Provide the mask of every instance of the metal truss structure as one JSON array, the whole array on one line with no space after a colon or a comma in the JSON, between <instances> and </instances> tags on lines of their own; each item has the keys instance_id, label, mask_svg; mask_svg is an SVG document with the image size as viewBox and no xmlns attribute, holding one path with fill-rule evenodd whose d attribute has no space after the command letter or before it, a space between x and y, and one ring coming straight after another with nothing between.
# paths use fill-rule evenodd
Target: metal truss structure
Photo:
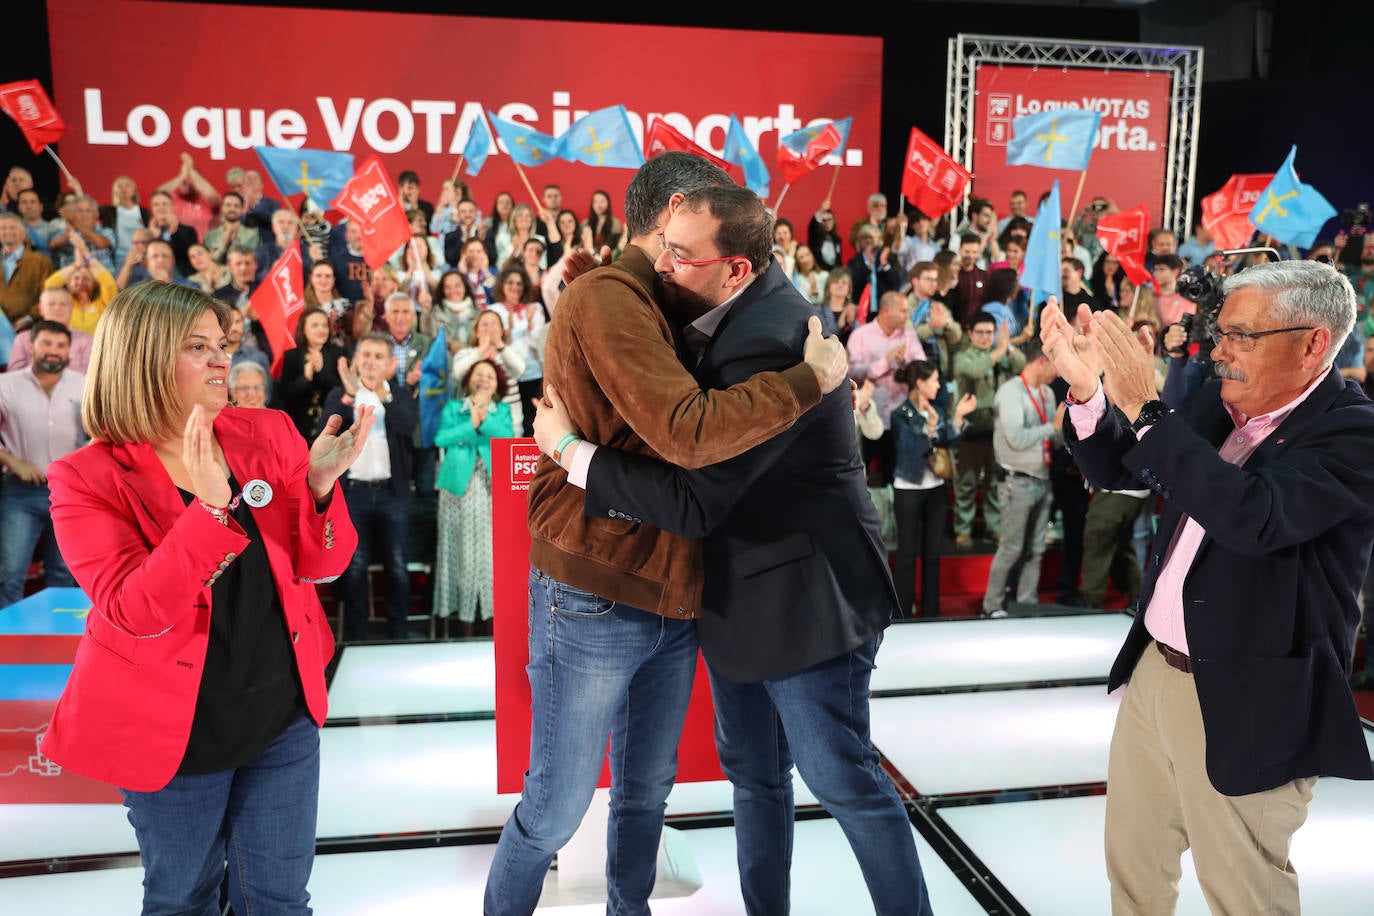
<instances>
[{"instance_id":1,"label":"metal truss structure","mask_svg":"<svg viewBox=\"0 0 1374 916\"><path fill-rule=\"evenodd\" d=\"M1163 215L1160 225L1171 228L1180 240L1186 237L1191 227L1187 224L1194 204L1198 125L1202 82L1203 48L1196 46L1170 46L1143 44L1118 44L1005 36L959 34L949 40L944 148L949 155L972 171L974 136L975 76L980 65L999 64L1047 67L1161 71L1171 76L1170 121ZM957 210L959 220L967 217L967 200Z\"/></svg>"}]
</instances>

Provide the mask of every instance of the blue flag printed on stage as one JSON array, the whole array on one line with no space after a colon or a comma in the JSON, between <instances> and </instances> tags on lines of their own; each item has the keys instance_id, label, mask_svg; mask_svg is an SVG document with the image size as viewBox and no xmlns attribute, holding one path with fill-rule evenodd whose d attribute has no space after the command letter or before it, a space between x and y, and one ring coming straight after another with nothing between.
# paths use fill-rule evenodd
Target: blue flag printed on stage
<instances>
[{"instance_id":1,"label":"blue flag printed on stage","mask_svg":"<svg viewBox=\"0 0 1374 916\"><path fill-rule=\"evenodd\" d=\"M540 166L560 157L560 140L516 122L504 120L488 110L487 114L497 135L505 146L507 152L517 164L529 166Z\"/></svg>"},{"instance_id":2,"label":"blue flag printed on stage","mask_svg":"<svg viewBox=\"0 0 1374 916\"><path fill-rule=\"evenodd\" d=\"M577 119L559 139L562 158L595 167L611 167L635 169L644 164L644 157L624 104L597 110Z\"/></svg>"},{"instance_id":3,"label":"blue flag printed on stage","mask_svg":"<svg viewBox=\"0 0 1374 916\"><path fill-rule=\"evenodd\" d=\"M474 122L470 130L469 136L463 150L464 169L471 177L477 177L488 157L494 144L491 130L485 119L479 116Z\"/></svg>"},{"instance_id":4,"label":"blue flag printed on stage","mask_svg":"<svg viewBox=\"0 0 1374 916\"><path fill-rule=\"evenodd\" d=\"M765 164L736 116L732 113L722 158L728 162L742 167L744 171L746 187L764 199L769 195L770 175Z\"/></svg>"},{"instance_id":5,"label":"blue flag printed on stage","mask_svg":"<svg viewBox=\"0 0 1374 916\"><path fill-rule=\"evenodd\" d=\"M1250 222L1263 232L1281 243L1309 249L1323 225L1338 213L1328 201L1311 186L1300 181L1293 165L1297 148L1294 144L1283 164L1256 202L1249 215Z\"/></svg>"},{"instance_id":6,"label":"blue flag printed on stage","mask_svg":"<svg viewBox=\"0 0 1374 916\"><path fill-rule=\"evenodd\" d=\"M448 399L449 365L445 326L439 325L432 344L421 363L421 377L418 392L422 447L432 447L443 409Z\"/></svg>"},{"instance_id":7,"label":"blue flag printed on stage","mask_svg":"<svg viewBox=\"0 0 1374 916\"><path fill-rule=\"evenodd\" d=\"M351 154L305 148L292 150L258 145L255 150L271 180L283 194L289 197L304 194L323 211L330 209L331 204L352 177L354 170L354 158Z\"/></svg>"},{"instance_id":8,"label":"blue flag printed on stage","mask_svg":"<svg viewBox=\"0 0 1374 916\"><path fill-rule=\"evenodd\" d=\"M1031 291L1031 305L1044 300L1048 295L1053 295L1062 301L1061 280L1061 213L1059 184L1056 180L1048 197L1040 206L1028 240L1024 266L1019 286Z\"/></svg>"},{"instance_id":9,"label":"blue flag printed on stage","mask_svg":"<svg viewBox=\"0 0 1374 916\"><path fill-rule=\"evenodd\" d=\"M1094 146L1094 140L1102 114L1093 110L1071 109L1058 109L1018 117L1013 122L1013 137L1007 147L1007 164L1079 171L1087 169Z\"/></svg>"}]
</instances>

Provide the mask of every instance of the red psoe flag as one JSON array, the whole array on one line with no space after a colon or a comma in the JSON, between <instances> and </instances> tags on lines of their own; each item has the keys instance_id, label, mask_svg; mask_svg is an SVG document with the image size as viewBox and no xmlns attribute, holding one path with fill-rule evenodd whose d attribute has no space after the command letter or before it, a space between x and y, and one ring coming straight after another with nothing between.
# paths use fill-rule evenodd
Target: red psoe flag
<instances>
[{"instance_id":1,"label":"red psoe flag","mask_svg":"<svg viewBox=\"0 0 1374 916\"><path fill-rule=\"evenodd\" d=\"M963 199L971 174L945 152L942 147L914 126L911 132L902 179L901 193L921 213L935 220L951 210Z\"/></svg>"},{"instance_id":2,"label":"red psoe flag","mask_svg":"<svg viewBox=\"0 0 1374 916\"><path fill-rule=\"evenodd\" d=\"M292 244L273 265L262 282L250 297L252 308L266 331L273 356L270 371L273 378L280 378L282 361L285 351L296 347L294 335L299 316L304 306L303 266L298 244Z\"/></svg>"},{"instance_id":3,"label":"red psoe flag","mask_svg":"<svg viewBox=\"0 0 1374 916\"><path fill-rule=\"evenodd\" d=\"M777 166L785 182L790 185L819 167L824 159L831 154L840 155L846 145L853 118L813 125L780 137L776 155Z\"/></svg>"},{"instance_id":4,"label":"red psoe flag","mask_svg":"<svg viewBox=\"0 0 1374 916\"><path fill-rule=\"evenodd\" d=\"M41 153L45 146L57 141L69 129L57 112L47 93L37 80L27 80L0 85L0 108L16 122L35 154Z\"/></svg>"},{"instance_id":5,"label":"red psoe flag","mask_svg":"<svg viewBox=\"0 0 1374 916\"><path fill-rule=\"evenodd\" d=\"M644 158L648 160L663 152L670 150L687 152L708 160L722 169L728 171L732 168L731 164L699 145L661 118L653 117L645 133Z\"/></svg>"},{"instance_id":6,"label":"red psoe flag","mask_svg":"<svg viewBox=\"0 0 1374 916\"><path fill-rule=\"evenodd\" d=\"M330 206L346 215L348 219L360 227L364 262L374 270L384 264L397 250L411 240L411 229L393 182L374 154L361 165Z\"/></svg>"},{"instance_id":7,"label":"red psoe flag","mask_svg":"<svg viewBox=\"0 0 1374 916\"><path fill-rule=\"evenodd\" d=\"M1204 227L1212 237L1216 249L1223 250L1244 247L1254 234L1255 228L1249 221L1249 215L1260 196L1273 179L1274 174L1233 174L1220 190L1201 199L1201 220Z\"/></svg>"},{"instance_id":8,"label":"red psoe flag","mask_svg":"<svg viewBox=\"0 0 1374 916\"><path fill-rule=\"evenodd\" d=\"M1127 277L1137 286L1148 284L1158 293L1158 287L1150 271L1144 267L1149 229L1149 216L1144 206L1140 205L1132 209L1099 217L1097 221L1097 236L1104 250L1116 257Z\"/></svg>"}]
</instances>

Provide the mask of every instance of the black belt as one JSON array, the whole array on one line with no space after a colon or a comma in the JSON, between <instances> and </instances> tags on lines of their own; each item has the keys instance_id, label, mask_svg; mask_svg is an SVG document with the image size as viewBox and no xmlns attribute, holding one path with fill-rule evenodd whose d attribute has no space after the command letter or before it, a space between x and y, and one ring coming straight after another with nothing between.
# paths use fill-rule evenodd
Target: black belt
<instances>
[{"instance_id":1,"label":"black belt","mask_svg":"<svg viewBox=\"0 0 1374 916\"><path fill-rule=\"evenodd\" d=\"M1155 645L1168 664L1175 669L1188 674L1192 674L1192 666L1190 657L1158 640L1155 640Z\"/></svg>"},{"instance_id":2,"label":"black belt","mask_svg":"<svg viewBox=\"0 0 1374 916\"><path fill-rule=\"evenodd\" d=\"M346 488L378 488L389 487L391 483L390 478L371 480L357 480L350 478L344 478Z\"/></svg>"},{"instance_id":3,"label":"black belt","mask_svg":"<svg viewBox=\"0 0 1374 916\"><path fill-rule=\"evenodd\" d=\"M1002 470L1007 476L1014 477L1045 481L1047 478L1042 478L1032 474L1015 470L1008 469L1004 467Z\"/></svg>"}]
</instances>

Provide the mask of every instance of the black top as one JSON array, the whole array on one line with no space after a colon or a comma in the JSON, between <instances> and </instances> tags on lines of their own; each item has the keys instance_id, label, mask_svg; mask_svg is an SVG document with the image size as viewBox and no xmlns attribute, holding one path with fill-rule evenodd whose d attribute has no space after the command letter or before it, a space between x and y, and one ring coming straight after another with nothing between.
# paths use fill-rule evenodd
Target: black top
<instances>
[{"instance_id":1,"label":"black top","mask_svg":"<svg viewBox=\"0 0 1374 916\"><path fill-rule=\"evenodd\" d=\"M230 563L212 587L212 606L208 646L188 744L177 775L199 775L236 768L258 758L284 730L306 714L306 705L281 602L275 587L263 541L248 505L241 502L231 513L250 540L240 555ZM188 506L196 497L180 489L183 500ZM239 484L231 477L230 490L239 491Z\"/></svg>"}]
</instances>

